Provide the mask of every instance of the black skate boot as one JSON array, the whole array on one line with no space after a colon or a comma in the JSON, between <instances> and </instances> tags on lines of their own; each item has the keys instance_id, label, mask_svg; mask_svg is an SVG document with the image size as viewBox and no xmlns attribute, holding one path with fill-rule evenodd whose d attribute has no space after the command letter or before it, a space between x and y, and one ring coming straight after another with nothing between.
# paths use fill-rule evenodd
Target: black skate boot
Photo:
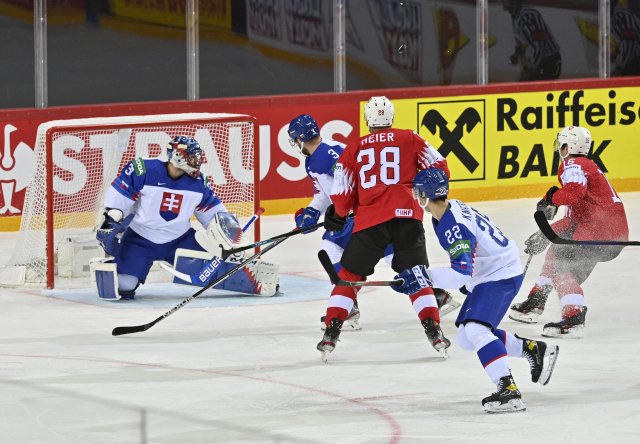
<instances>
[{"instance_id":1,"label":"black skate boot","mask_svg":"<svg viewBox=\"0 0 640 444\"><path fill-rule=\"evenodd\" d=\"M482 405L487 413L504 413L524 411L527 409L521 399L521 394L516 385L512 376L508 374L508 376L501 377L497 385L497 391L482 400Z\"/></svg>"},{"instance_id":2,"label":"black skate boot","mask_svg":"<svg viewBox=\"0 0 640 444\"><path fill-rule=\"evenodd\" d=\"M359 322L360 316L360 312L358 306L356 302L349 313L348 317L344 323L343 327L345 328L345 331L358 331L362 328ZM326 316L321 316L321 330L325 332L326 326L325 322Z\"/></svg>"},{"instance_id":3,"label":"black skate boot","mask_svg":"<svg viewBox=\"0 0 640 444\"><path fill-rule=\"evenodd\" d=\"M439 324L435 320L431 318L426 318L421 322L427 336L431 344L434 348L437 351L446 359L448 356L446 350L451 344L450 340L447 339L444 335Z\"/></svg>"},{"instance_id":4,"label":"black skate boot","mask_svg":"<svg viewBox=\"0 0 640 444\"><path fill-rule=\"evenodd\" d=\"M582 338L584 335L584 331L587 308L586 306L567 306L563 308L562 316L562 320L558 322L545 324L543 328L542 336L549 337L578 338Z\"/></svg>"},{"instance_id":5,"label":"black skate boot","mask_svg":"<svg viewBox=\"0 0 640 444\"><path fill-rule=\"evenodd\" d=\"M339 339L343 322L342 320L336 318L332 318L329 327L326 329L322 339L317 345L317 349L322 353L321 359L326 363L328 359L330 353L334 350Z\"/></svg>"},{"instance_id":6,"label":"black skate boot","mask_svg":"<svg viewBox=\"0 0 640 444\"><path fill-rule=\"evenodd\" d=\"M554 286L547 284L542 286L534 285L525 301L518 303L512 305L509 314L509 318L516 321L533 324L537 322L539 316L544 310L547 299Z\"/></svg>"},{"instance_id":7,"label":"black skate boot","mask_svg":"<svg viewBox=\"0 0 640 444\"><path fill-rule=\"evenodd\" d=\"M441 318L442 317L458 308L461 304L452 297L450 293L443 289L433 288Z\"/></svg>"},{"instance_id":8,"label":"black skate boot","mask_svg":"<svg viewBox=\"0 0 640 444\"><path fill-rule=\"evenodd\" d=\"M542 385L546 385L549 381L551 377L559 351L559 346L550 345L542 341L537 341L514 335L518 338L523 340L522 356L527 359L530 366L531 378L534 383L538 382Z\"/></svg>"}]
</instances>

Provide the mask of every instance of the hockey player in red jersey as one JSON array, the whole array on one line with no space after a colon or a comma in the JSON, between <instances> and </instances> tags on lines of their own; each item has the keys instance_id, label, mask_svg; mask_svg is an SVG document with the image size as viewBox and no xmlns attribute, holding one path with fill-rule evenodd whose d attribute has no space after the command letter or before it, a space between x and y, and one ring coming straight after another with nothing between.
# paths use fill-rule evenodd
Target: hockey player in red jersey
<instances>
[{"instance_id":1,"label":"hockey player in red jersey","mask_svg":"<svg viewBox=\"0 0 640 444\"><path fill-rule=\"evenodd\" d=\"M538 204L538 209L544 211L549 219L553 218L559 206L567 206L566 216L551 225L554 231L563 237L578 240L609 240L628 241L628 227L624 205L605 175L592 160L587 157L591 144L591 133L584 127L570 126L559 132L555 145L562 159L558 174L558 179L563 188L552 186ZM526 300L512 306L509 317L514 320L527 323L535 323L543 310L548 296L552 289L557 290L562 309L562 320L545 324L542 335L550 337L583 337L586 311L584 293L581 285L593 271L597 263L609 261L620 255L621 246L582 246L553 244L547 251L542 271ZM540 231L527 238L525 253L532 255L538 254L545 250L549 243Z\"/></svg>"},{"instance_id":2,"label":"hockey player in red jersey","mask_svg":"<svg viewBox=\"0 0 640 444\"><path fill-rule=\"evenodd\" d=\"M371 134L366 135L356 144L348 146L341 155L336 164L331 195L333 204L325 211L325 228L329 230L340 230L345 225L347 216L352 210L355 216L353 233L342 254L339 275L344 281L360 281L373 274L375 265L381 259L388 244L393 245L394 255L391 267L398 272L420 264L428 266L424 229L422 224L423 210L413 197L412 181L418 171L435 165L449 175L447 163L443 156L416 133L410 130L393 129L394 107L390 100L382 95L370 99L364 109L364 118ZM342 326L357 298L358 287L334 286L329 301L325 319L326 327L325 334L317 346L325 361L336 346ZM427 287L409 296L432 346L443 354L450 344L441 331L438 308L433 288Z\"/></svg>"}]
</instances>

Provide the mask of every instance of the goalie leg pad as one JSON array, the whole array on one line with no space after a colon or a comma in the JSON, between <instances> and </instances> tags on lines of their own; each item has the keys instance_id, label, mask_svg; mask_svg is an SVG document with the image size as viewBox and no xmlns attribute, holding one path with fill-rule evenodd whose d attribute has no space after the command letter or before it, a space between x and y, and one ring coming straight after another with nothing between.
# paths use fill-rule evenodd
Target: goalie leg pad
<instances>
[{"instance_id":1,"label":"goalie leg pad","mask_svg":"<svg viewBox=\"0 0 640 444\"><path fill-rule=\"evenodd\" d=\"M92 275L94 275L99 298L106 300L115 301L122 298L118 292L118 277L115 263L111 261L107 262L104 258L97 258L90 261L90 268Z\"/></svg>"},{"instance_id":2,"label":"goalie leg pad","mask_svg":"<svg viewBox=\"0 0 640 444\"><path fill-rule=\"evenodd\" d=\"M279 287L279 265L274 263L264 261L260 259L256 259L247 264L244 268L233 274L224 281L213 288L237 292L252 294L260 296L269 297L276 295ZM230 257L222 265L219 272L220 276L243 260Z\"/></svg>"},{"instance_id":3,"label":"goalie leg pad","mask_svg":"<svg viewBox=\"0 0 640 444\"><path fill-rule=\"evenodd\" d=\"M201 251L178 248L175 253L174 267L176 270L189 275L199 274L205 266L213 257L213 255L206 251ZM173 283L187 285L192 285L191 283L178 278L174 276ZM205 286L211 280L207 280L198 286Z\"/></svg>"}]
</instances>

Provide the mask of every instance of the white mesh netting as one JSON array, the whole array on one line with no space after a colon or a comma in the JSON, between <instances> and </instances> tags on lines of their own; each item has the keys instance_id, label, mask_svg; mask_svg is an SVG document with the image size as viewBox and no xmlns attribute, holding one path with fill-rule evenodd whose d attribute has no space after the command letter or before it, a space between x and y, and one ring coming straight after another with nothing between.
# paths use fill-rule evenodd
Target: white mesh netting
<instances>
[{"instance_id":1,"label":"white mesh netting","mask_svg":"<svg viewBox=\"0 0 640 444\"><path fill-rule=\"evenodd\" d=\"M254 121L247 115L190 113L181 114L62 120L43 123L38 130L35 148L37 163L34 177L26 192L18 242L7 266L26 266L26 283L46 283L47 267L53 267L46 255L47 235L47 205L53 205L54 249L58 249L55 242L66 236L94 237L93 231L101 213L105 191L126 163L138 157L166 159L166 146L175 135L184 135L196 138L202 147L204 156L201 172L212 177L216 192L229 210L241 217L251 216L254 211L257 194L254 179L255 150L254 143ZM52 194L47 191L47 174L52 176ZM52 165L47 169L47 148L52 152ZM252 229L247 235L250 240L253 235Z\"/></svg>"}]
</instances>

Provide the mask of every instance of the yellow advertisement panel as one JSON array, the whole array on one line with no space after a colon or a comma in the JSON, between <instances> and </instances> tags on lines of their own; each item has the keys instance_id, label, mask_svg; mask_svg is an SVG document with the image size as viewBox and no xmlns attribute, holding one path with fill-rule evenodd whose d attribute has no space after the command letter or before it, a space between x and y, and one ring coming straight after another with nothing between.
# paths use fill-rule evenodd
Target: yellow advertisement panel
<instances>
[{"instance_id":1,"label":"yellow advertisement panel","mask_svg":"<svg viewBox=\"0 0 640 444\"><path fill-rule=\"evenodd\" d=\"M117 16L135 19L150 23L186 28L186 2L174 0L111 0L111 11ZM206 28L221 28L225 30L231 30L231 0L199 0L198 4L199 18L200 25Z\"/></svg>"},{"instance_id":2,"label":"yellow advertisement panel","mask_svg":"<svg viewBox=\"0 0 640 444\"><path fill-rule=\"evenodd\" d=\"M607 175L618 191L640 190L640 162L638 158L638 142L640 138L640 87L609 88L490 94L469 96L405 99L394 99L395 111L394 127L413 129L446 157L451 170L452 194L467 199L499 199L538 196L550 186L557 183L559 156L553 149L555 137L560 129L570 125L583 126L590 129L594 142L590 156ZM361 119L361 134L367 134L366 123Z\"/></svg>"}]
</instances>

